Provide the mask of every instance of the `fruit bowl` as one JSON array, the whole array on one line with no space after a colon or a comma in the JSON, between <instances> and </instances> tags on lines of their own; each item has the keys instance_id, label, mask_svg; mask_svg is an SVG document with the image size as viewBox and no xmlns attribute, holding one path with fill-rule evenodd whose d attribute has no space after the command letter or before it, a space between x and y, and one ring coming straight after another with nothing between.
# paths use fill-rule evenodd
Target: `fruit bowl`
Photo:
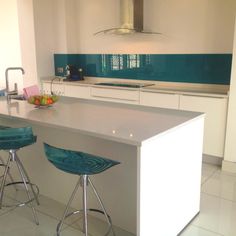
<instances>
[{"instance_id":1,"label":"fruit bowl","mask_svg":"<svg viewBox=\"0 0 236 236\"><path fill-rule=\"evenodd\" d=\"M53 104L58 101L59 97L56 95L33 95L35 96L31 96L27 99L28 103L35 105L37 107L48 107L52 105Z\"/></svg>"}]
</instances>

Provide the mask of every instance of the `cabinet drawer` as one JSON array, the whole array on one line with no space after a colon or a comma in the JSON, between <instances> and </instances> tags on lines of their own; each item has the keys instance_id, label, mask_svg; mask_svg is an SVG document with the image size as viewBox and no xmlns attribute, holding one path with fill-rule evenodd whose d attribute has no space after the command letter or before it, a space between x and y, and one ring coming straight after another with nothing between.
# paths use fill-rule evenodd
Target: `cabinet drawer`
<instances>
[{"instance_id":1,"label":"cabinet drawer","mask_svg":"<svg viewBox=\"0 0 236 236\"><path fill-rule=\"evenodd\" d=\"M88 86L69 85L65 85L65 96L71 97L84 98L90 98L90 87Z\"/></svg>"},{"instance_id":2,"label":"cabinet drawer","mask_svg":"<svg viewBox=\"0 0 236 236\"><path fill-rule=\"evenodd\" d=\"M91 94L92 98L102 100L120 102L127 103L131 103L138 104L139 102L139 91L134 90L130 90L114 88L115 89L107 88L102 88L92 87L91 90Z\"/></svg>"},{"instance_id":3,"label":"cabinet drawer","mask_svg":"<svg viewBox=\"0 0 236 236\"><path fill-rule=\"evenodd\" d=\"M143 105L156 107L167 108L178 109L179 105L179 95L177 94L167 93L151 92L147 92L141 91L140 94L140 104Z\"/></svg>"}]
</instances>

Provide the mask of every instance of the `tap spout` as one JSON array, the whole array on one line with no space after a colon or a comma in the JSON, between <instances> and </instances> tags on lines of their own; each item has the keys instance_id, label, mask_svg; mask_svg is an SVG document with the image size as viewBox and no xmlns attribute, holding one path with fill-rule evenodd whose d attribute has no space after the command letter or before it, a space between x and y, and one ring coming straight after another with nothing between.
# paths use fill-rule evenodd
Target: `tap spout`
<instances>
[{"instance_id":1,"label":"tap spout","mask_svg":"<svg viewBox=\"0 0 236 236\"><path fill-rule=\"evenodd\" d=\"M23 73L21 74L25 74L25 72L23 68L21 67L8 67L5 71L6 88L6 94L8 99L10 98L8 97L12 94L18 94L17 84L15 84L14 89L14 91L10 91L9 86L9 79L8 72L11 70L19 70Z\"/></svg>"}]
</instances>

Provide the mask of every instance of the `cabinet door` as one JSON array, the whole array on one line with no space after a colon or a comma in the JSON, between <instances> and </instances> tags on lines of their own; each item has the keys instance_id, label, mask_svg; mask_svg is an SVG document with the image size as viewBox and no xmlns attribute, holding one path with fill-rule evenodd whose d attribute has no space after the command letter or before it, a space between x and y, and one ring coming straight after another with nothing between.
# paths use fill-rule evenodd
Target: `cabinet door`
<instances>
[{"instance_id":1,"label":"cabinet door","mask_svg":"<svg viewBox=\"0 0 236 236\"><path fill-rule=\"evenodd\" d=\"M180 109L184 110L204 112L206 115L205 117L204 136L203 152L206 154L221 157L223 158L225 137L226 125L227 107L228 99L223 97L206 97L198 96L184 95L180 95Z\"/></svg>"},{"instance_id":2,"label":"cabinet door","mask_svg":"<svg viewBox=\"0 0 236 236\"><path fill-rule=\"evenodd\" d=\"M124 103L135 104L139 104L139 90L133 90L114 88L107 88L103 87L101 88L95 87L91 87L91 98L99 100L107 101L111 101Z\"/></svg>"},{"instance_id":3,"label":"cabinet door","mask_svg":"<svg viewBox=\"0 0 236 236\"><path fill-rule=\"evenodd\" d=\"M53 92L58 95L63 95L63 96L65 95L64 90L64 84L60 84L55 82L51 83L52 82L43 82L42 85L42 89L43 93L47 94L51 94L51 92Z\"/></svg>"},{"instance_id":4,"label":"cabinet door","mask_svg":"<svg viewBox=\"0 0 236 236\"><path fill-rule=\"evenodd\" d=\"M151 92L142 91L140 93L140 104L143 105L156 107L167 108L178 109L179 107L179 96L178 94L170 93Z\"/></svg>"},{"instance_id":5,"label":"cabinet door","mask_svg":"<svg viewBox=\"0 0 236 236\"><path fill-rule=\"evenodd\" d=\"M65 96L72 97L82 98L86 98L86 99L90 98L90 86L71 85L66 84L65 87Z\"/></svg>"}]
</instances>

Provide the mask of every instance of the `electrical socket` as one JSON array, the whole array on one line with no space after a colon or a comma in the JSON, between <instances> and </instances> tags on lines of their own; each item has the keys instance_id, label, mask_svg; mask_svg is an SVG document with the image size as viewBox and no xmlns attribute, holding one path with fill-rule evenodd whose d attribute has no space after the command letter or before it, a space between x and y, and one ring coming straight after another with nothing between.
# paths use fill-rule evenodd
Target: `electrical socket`
<instances>
[{"instance_id":1,"label":"electrical socket","mask_svg":"<svg viewBox=\"0 0 236 236\"><path fill-rule=\"evenodd\" d=\"M57 73L63 73L64 71L63 67L57 67Z\"/></svg>"}]
</instances>

